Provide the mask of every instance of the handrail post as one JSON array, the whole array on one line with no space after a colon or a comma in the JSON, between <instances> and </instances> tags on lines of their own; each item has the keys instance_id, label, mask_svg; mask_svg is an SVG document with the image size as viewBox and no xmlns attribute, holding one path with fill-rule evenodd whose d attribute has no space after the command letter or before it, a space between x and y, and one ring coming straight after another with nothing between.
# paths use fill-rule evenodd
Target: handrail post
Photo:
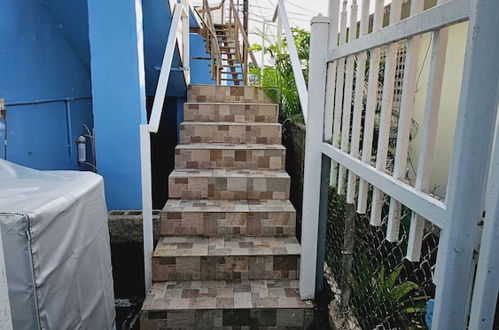
<instances>
[{"instance_id":1,"label":"handrail post","mask_svg":"<svg viewBox=\"0 0 499 330\"><path fill-rule=\"evenodd\" d=\"M189 5L187 0L182 0L182 23L181 21L182 29L182 63L186 85L190 85L190 34L189 9Z\"/></svg>"},{"instance_id":2,"label":"handrail post","mask_svg":"<svg viewBox=\"0 0 499 330\"><path fill-rule=\"evenodd\" d=\"M327 51L329 23L329 18L320 15L311 20L310 64L308 109L311 109L306 123L308 128L306 138L303 202L302 229L302 250L300 268L301 272L300 281L300 295L302 299L314 299L316 288L316 276L322 273L322 269L316 269L323 263L318 261L318 240L320 221L321 189L316 188L322 186L323 181L329 184L327 180L321 180L324 170L322 153L320 147L323 135L323 122L325 107L326 77L327 65L325 58ZM329 174L329 167L325 170Z\"/></svg>"},{"instance_id":3,"label":"handrail post","mask_svg":"<svg viewBox=\"0 0 499 330\"><path fill-rule=\"evenodd\" d=\"M153 230L152 207L152 183L150 137L149 125L143 123L140 127L140 143L141 165L142 200L143 232L144 262L144 272L145 276L144 280L146 295L152 285L152 266L153 242Z\"/></svg>"}]
</instances>

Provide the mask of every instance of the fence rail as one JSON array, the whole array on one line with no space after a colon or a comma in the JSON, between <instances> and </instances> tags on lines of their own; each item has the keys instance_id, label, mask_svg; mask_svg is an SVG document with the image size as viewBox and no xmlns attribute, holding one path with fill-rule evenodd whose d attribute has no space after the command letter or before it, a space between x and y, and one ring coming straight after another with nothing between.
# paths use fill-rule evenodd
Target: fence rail
<instances>
[{"instance_id":1,"label":"fence rail","mask_svg":"<svg viewBox=\"0 0 499 330\"><path fill-rule=\"evenodd\" d=\"M473 257L481 221L488 221L487 225L492 231L497 221L489 212L495 215L498 202L497 189L498 173L491 171L492 146L499 143L496 124L498 100L499 46L493 36L499 29L499 24L490 12L499 12L499 2L492 0L438 0L435 7L423 10L424 0L411 0L409 17L402 19L402 0L393 0L387 9L383 0L375 0L373 15L369 11L371 0L362 0L359 25L357 0L353 0L349 9L346 1L330 0L329 18L317 17L312 22L308 115L307 130L302 235L303 256L300 291L303 298L313 297L316 286L320 286L325 251L322 241L325 229L325 186L332 183L340 194L346 194L346 202L360 214L369 213L370 225L386 227L386 241L398 242L400 235L402 205L412 212L405 258L413 262L419 261L427 221L441 229L434 281L436 285L434 329L463 329L467 327L467 316L470 312L475 329L480 323L475 314L484 315L483 322L493 322L493 311L482 304L470 307L474 268ZM430 191L431 168L434 162L435 151L450 27L464 21L469 21L468 35L459 36L466 39L466 50L455 136L446 199L435 196ZM414 185L407 179L407 166L411 132L411 122L415 109L415 97L421 36L429 32L432 37L429 59L429 71L420 130L418 162ZM476 283L486 297L477 297L476 289L474 300L491 302L497 298L498 284L490 281L497 278L497 261L492 262L490 255L490 236L485 235L480 248L483 253L480 257ZM401 45L405 48L405 61L399 77L397 66ZM401 81L401 95L397 95L397 80ZM394 96L401 97L396 111ZM485 285L492 286L492 292L485 292Z\"/></svg>"}]
</instances>

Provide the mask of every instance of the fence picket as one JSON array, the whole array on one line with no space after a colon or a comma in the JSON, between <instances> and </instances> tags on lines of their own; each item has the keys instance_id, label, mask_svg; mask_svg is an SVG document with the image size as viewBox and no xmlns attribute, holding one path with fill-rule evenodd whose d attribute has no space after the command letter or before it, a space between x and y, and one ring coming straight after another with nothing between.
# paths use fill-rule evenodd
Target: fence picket
<instances>
[{"instance_id":1,"label":"fence picket","mask_svg":"<svg viewBox=\"0 0 499 330\"><path fill-rule=\"evenodd\" d=\"M367 54L366 52L362 52L357 56L355 96L354 103L354 108L352 124L352 136L350 152L352 156L357 158L359 155L360 133L361 129L361 120L363 108L363 101L365 93L364 83ZM352 204L355 202L356 183L357 179L356 175L350 170L348 174L347 195L347 203Z\"/></svg>"},{"instance_id":2,"label":"fence picket","mask_svg":"<svg viewBox=\"0 0 499 330\"><path fill-rule=\"evenodd\" d=\"M364 163L371 164L373 138L375 113L377 107L378 85L380 58L380 48L375 48L370 51L369 74L368 91L367 96L366 109L363 138L362 156L362 160ZM359 192L357 209L357 213L361 214L365 214L367 210L367 206L369 183L361 178L359 186ZM373 32L380 30L383 24L384 6L384 0L376 0L373 24Z\"/></svg>"},{"instance_id":3,"label":"fence picket","mask_svg":"<svg viewBox=\"0 0 499 330\"><path fill-rule=\"evenodd\" d=\"M378 170L385 171L387 162L389 141L391 123L393 107L394 87L396 71L397 55L399 47L399 43L391 43L386 50L384 71L383 88L381 106L381 116L379 126L379 132L376 159L376 167ZM379 226L381 223L381 217L384 195L382 191L375 187L373 191L371 217L371 225ZM401 0L395 0L391 2L390 17L390 24L394 24L400 21L401 13Z\"/></svg>"},{"instance_id":4,"label":"fence picket","mask_svg":"<svg viewBox=\"0 0 499 330\"><path fill-rule=\"evenodd\" d=\"M420 43L421 37L418 35L409 39L407 45L406 58L404 71L403 84L399 114L393 177L404 182L406 175L411 125L414 111L414 100L416 88L417 74L417 64L419 56ZM387 241L394 242L398 240L401 211L401 205L393 196L390 200L388 219ZM413 16L423 12L424 0L413 0L411 3L410 15Z\"/></svg>"},{"instance_id":5,"label":"fence picket","mask_svg":"<svg viewBox=\"0 0 499 330\"><path fill-rule=\"evenodd\" d=\"M359 151L361 127L361 121L363 109L363 104L365 92L365 73L367 57L367 52L362 52L357 55L356 78L355 96L354 105L354 111L352 123L352 139L350 151L350 154L356 158L359 158ZM360 27L360 37L367 35L369 26L369 14L370 0L363 0ZM349 171L348 175L347 194L347 203L352 204L355 202L355 198L357 177L353 171Z\"/></svg>"},{"instance_id":6,"label":"fence picket","mask_svg":"<svg viewBox=\"0 0 499 330\"><path fill-rule=\"evenodd\" d=\"M337 61L328 64L327 82L326 91L326 98L324 124L324 134L323 141L331 141L332 137L333 123L333 117L335 97L336 85L336 81Z\"/></svg>"},{"instance_id":7,"label":"fence picket","mask_svg":"<svg viewBox=\"0 0 499 330\"><path fill-rule=\"evenodd\" d=\"M332 144L334 147L339 148L340 133L342 120L342 107L344 83L345 79L344 77L345 73L345 59L339 59L337 67L337 79L335 97L332 140ZM344 1L342 11L340 15L340 29L339 44L340 46L346 43L346 35L347 13L346 9L347 1ZM338 183L338 169L337 171L338 164L334 160L331 164L330 186L336 186Z\"/></svg>"},{"instance_id":8,"label":"fence picket","mask_svg":"<svg viewBox=\"0 0 499 330\"><path fill-rule=\"evenodd\" d=\"M341 130L341 149L346 152L348 152L350 133L351 107L352 103L353 83L355 56L353 55L347 58L345 90L343 105L342 132ZM357 25L357 5L356 0L353 0L350 13L350 23L348 35L349 35L348 42L350 42L355 39L357 35L356 31ZM346 168L342 166L339 167L338 184L338 192L343 195L345 192Z\"/></svg>"},{"instance_id":9,"label":"fence picket","mask_svg":"<svg viewBox=\"0 0 499 330\"><path fill-rule=\"evenodd\" d=\"M347 57L346 71L345 88L344 92L342 126L341 135L341 150L348 152L349 139L350 131L351 109L353 87L354 55ZM345 193L345 189L346 171L345 167L339 165L338 184L338 193L343 194Z\"/></svg>"},{"instance_id":10,"label":"fence picket","mask_svg":"<svg viewBox=\"0 0 499 330\"><path fill-rule=\"evenodd\" d=\"M428 193L430 188L430 174L434 153L438 123L438 117L440 105L441 93L445 62L448 37L448 28L442 28L441 30L433 32L433 40L428 91L425 107L425 112L422 126L423 130L420 146L420 152L416 180L416 189ZM424 233L424 227L425 219L419 215L413 214L411 221L411 225L408 244L407 258L412 261L419 261L420 256L421 244Z\"/></svg>"}]
</instances>

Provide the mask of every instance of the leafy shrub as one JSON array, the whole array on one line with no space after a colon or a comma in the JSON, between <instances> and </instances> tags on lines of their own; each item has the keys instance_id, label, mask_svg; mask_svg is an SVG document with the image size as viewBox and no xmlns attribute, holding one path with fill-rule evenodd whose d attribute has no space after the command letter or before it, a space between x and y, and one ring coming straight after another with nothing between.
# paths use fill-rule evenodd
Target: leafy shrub
<instances>
[{"instance_id":1,"label":"leafy shrub","mask_svg":"<svg viewBox=\"0 0 499 330\"><path fill-rule=\"evenodd\" d=\"M281 122L288 120L298 123L304 123L298 92L295 81L290 58L286 50L287 46L286 40L282 40L282 45L280 48L277 42L268 40L268 36L262 36L272 43L263 51L270 56L270 66L264 66L263 71L259 68L252 68L251 72L255 79L255 83L262 87L267 95L275 102L279 104L280 112L279 118ZM309 54L310 32L293 27L292 32L305 80L308 81L308 68ZM261 45L253 45L251 50L261 50Z\"/></svg>"}]
</instances>

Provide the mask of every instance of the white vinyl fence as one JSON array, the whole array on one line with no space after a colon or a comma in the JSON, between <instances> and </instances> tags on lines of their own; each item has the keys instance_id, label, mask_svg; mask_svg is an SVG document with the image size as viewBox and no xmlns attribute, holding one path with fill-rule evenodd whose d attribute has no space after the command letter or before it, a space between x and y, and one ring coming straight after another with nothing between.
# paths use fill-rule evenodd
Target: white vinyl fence
<instances>
[{"instance_id":1,"label":"white vinyl fence","mask_svg":"<svg viewBox=\"0 0 499 330\"><path fill-rule=\"evenodd\" d=\"M386 239L392 243L398 240L402 205L412 211L406 259L415 262L419 261L425 225L428 221L441 230L434 281L436 285L435 306L432 329L492 329L499 284L499 242L499 151L497 115L499 92L499 0L438 0L436 6L424 10L424 0L411 0L408 18L402 15L402 7L408 1L392 0L389 13L385 16L384 0L374 0L344 1L340 8L340 0L330 0L329 17L315 17L312 22L307 131L304 186L301 274L300 291L302 298L312 298L321 281L324 253L324 230L327 213L327 190L329 183L336 185L339 193L346 195L347 202L356 206L357 213L366 214L369 199L371 204L370 223L374 226L381 226L384 200L388 198L387 228ZM449 27L464 21L469 21L465 56L458 111L446 198L438 198L430 193L430 174L434 157L449 34ZM427 32L433 36L428 56L429 72L423 121L419 123L420 144L415 183L411 184L407 178L411 123L415 109L415 97L421 36ZM394 97L397 92L397 56L402 44L406 51L400 100L394 124ZM372 15L369 10L373 1L375 10ZM395 146L391 151L389 142L394 140Z\"/></svg>"}]
</instances>

